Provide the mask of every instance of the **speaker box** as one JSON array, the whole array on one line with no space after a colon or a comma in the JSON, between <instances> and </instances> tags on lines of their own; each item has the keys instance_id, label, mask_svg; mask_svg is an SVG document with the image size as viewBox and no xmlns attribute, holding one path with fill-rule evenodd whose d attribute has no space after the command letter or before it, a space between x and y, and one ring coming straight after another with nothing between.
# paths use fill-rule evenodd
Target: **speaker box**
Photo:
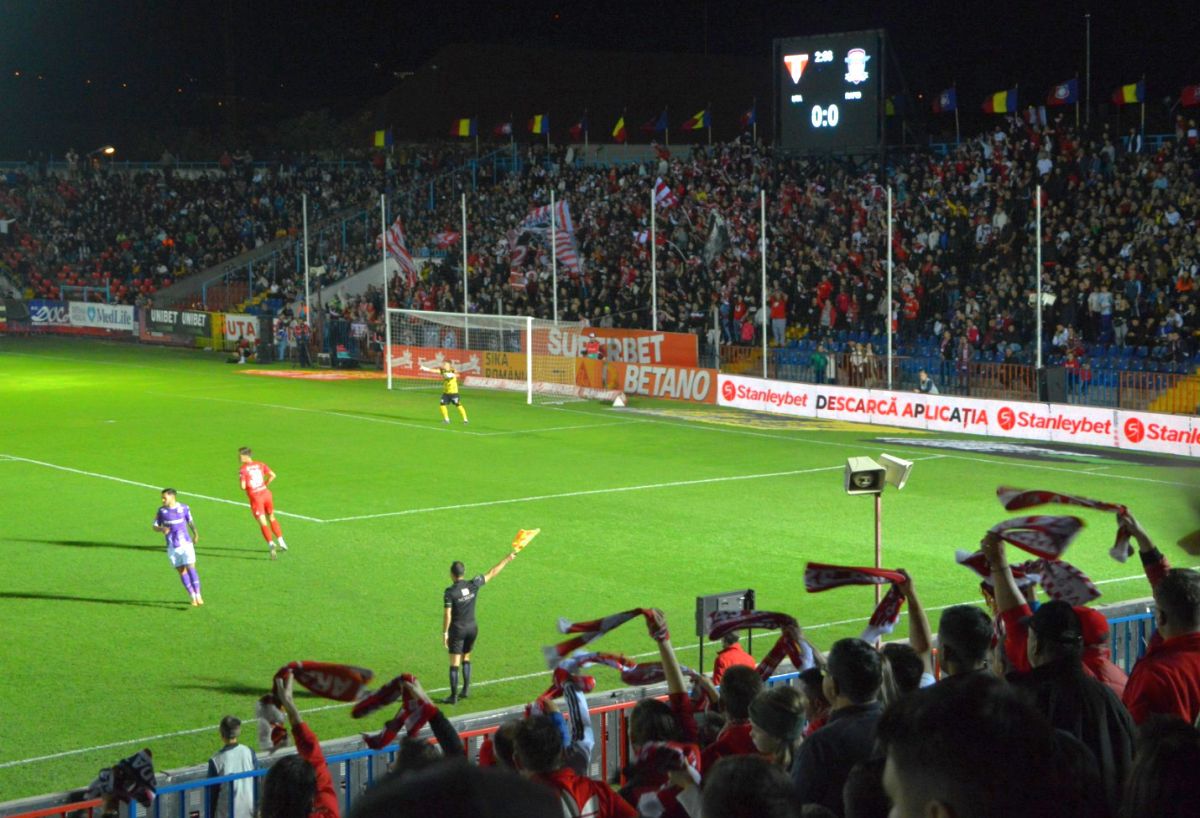
<instances>
[{"instance_id":1,"label":"speaker box","mask_svg":"<svg viewBox=\"0 0 1200 818\"><path fill-rule=\"evenodd\" d=\"M1038 399L1043 402L1058 403L1067 403L1067 394L1066 371L1063 366L1054 366L1050 367L1043 367L1038 374Z\"/></svg>"}]
</instances>

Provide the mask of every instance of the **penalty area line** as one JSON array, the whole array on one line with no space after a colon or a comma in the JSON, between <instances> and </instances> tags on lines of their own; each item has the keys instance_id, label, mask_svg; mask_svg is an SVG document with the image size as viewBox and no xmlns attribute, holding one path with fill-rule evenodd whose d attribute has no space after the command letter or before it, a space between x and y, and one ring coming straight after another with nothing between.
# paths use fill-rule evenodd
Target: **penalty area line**
<instances>
[{"instance_id":1,"label":"penalty area line","mask_svg":"<svg viewBox=\"0 0 1200 818\"><path fill-rule=\"evenodd\" d=\"M13 455L0 454L0 458L12 461L35 465L79 475L160 491L162 487L138 481L131 480L115 476L83 470L51 463ZM189 498L196 498L246 508L248 503L200 494L184 490L179 491ZM321 519L294 513L275 510L277 515L318 523L326 522Z\"/></svg>"},{"instance_id":2,"label":"penalty area line","mask_svg":"<svg viewBox=\"0 0 1200 818\"><path fill-rule=\"evenodd\" d=\"M0 762L0 769L26 765L94 752L160 740L211 732L213 728L210 724L200 727L180 730L151 736L63 751L56 753L23 759ZM473 682L474 687L491 686L543 677L550 671L540 670L535 672ZM868 616L840 621L803 625L803 629L809 631L870 621ZM354 703L339 703L303 709L302 713L314 713L349 707ZM1100 580L1095 584L1108 584L1146 578L1144 574ZM979 599L971 601L925 608L926 611L938 611L961 604L980 604ZM688 644L675 647L676 653L698 650L698 645ZM636 659L660 655L656 650L632 655ZM448 692L448 688L441 687L427 690L430 695ZM771 635L777 631L759 631L759 635ZM250 715L243 722L253 722L256 716ZM711 639L705 645L717 645ZM901 616L908 616L908 611L902 611ZM345 736L333 741L351 737Z\"/></svg>"}]
</instances>

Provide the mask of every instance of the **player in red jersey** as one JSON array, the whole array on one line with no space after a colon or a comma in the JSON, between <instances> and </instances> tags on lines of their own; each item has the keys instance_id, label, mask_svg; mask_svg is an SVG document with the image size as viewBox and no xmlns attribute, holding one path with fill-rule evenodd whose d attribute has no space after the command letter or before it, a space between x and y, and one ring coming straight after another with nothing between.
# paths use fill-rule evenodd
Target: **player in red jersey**
<instances>
[{"instance_id":1,"label":"player in red jersey","mask_svg":"<svg viewBox=\"0 0 1200 818\"><path fill-rule=\"evenodd\" d=\"M272 492L267 488L277 475L264 463L253 460L251 448L242 446L239 450L241 488L246 491L252 513L258 521L263 535L269 546L271 560L277 559L276 539L280 550L288 550L282 534L280 526L275 517Z\"/></svg>"}]
</instances>

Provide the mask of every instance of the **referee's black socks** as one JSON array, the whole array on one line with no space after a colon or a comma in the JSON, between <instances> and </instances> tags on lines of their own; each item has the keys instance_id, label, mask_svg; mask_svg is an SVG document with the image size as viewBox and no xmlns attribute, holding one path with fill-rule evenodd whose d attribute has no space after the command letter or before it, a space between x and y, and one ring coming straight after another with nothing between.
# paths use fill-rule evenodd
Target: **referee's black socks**
<instances>
[{"instance_id":1,"label":"referee's black socks","mask_svg":"<svg viewBox=\"0 0 1200 818\"><path fill-rule=\"evenodd\" d=\"M457 692L459 672L459 667L451 665L449 669L449 698L454 700L457 696Z\"/></svg>"},{"instance_id":2,"label":"referee's black socks","mask_svg":"<svg viewBox=\"0 0 1200 818\"><path fill-rule=\"evenodd\" d=\"M462 665L463 679L462 691L460 695L461 698L466 698L468 695L468 691L471 679L471 662L465 659Z\"/></svg>"}]
</instances>

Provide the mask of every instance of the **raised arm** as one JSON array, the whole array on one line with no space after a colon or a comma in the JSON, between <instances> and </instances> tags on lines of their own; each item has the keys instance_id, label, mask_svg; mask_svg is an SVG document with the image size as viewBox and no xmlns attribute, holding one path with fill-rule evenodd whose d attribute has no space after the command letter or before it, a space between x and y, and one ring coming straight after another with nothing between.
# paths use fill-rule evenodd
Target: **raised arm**
<instances>
[{"instance_id":1,"label":"raised arm","mask_svg":"<svg viewBox=\"0 0 1200 818\"><path fill-rule=\"evenodd\" d=\"M931 673L933 668L932 657L932 649L933 635L929 621L913 585L912 579L907 572L902 570L907 579L898 585L909 606L909 644L921 658L926 672Z\"/></svg>"},{"instance_id":2,"label":"raised arm","mask_svg":"<svg viewBox=\"0 0 1200 818\"><path fill-rule=\"evenodd\" d=\"M513 551L507 555L484 575L485 582L490 582L510 563L515 559L517 552Z\"/></svg>"},{"instance_id":3,"label":"raised arm","mask_svg":"<svg viewBox=\"0 0 1200 818\"><path fill-rule=\"evenodd\" d=\"M1132 514L1127 511L1118 515L1118 521L1121 527L1126 530L1138 544L1139 556L1142 562L1148 580L1152 588L1156 586L1171 568L1165 556L1157 549L1144 529Z\"/></svg>"},{"instance_id":4,"label":"raised arm","mask_svg":"<svg viewBox=\"0 0 1200 818\"><path fill-rule=\"evenodd\" d=\"M989 563L994 587L997 609L1001 614L1021 607L1027 604L1016 582L1006 556L1005 543L999 535L989 531L981 542L981 548Z\"/></svg>"}]
</instances>

